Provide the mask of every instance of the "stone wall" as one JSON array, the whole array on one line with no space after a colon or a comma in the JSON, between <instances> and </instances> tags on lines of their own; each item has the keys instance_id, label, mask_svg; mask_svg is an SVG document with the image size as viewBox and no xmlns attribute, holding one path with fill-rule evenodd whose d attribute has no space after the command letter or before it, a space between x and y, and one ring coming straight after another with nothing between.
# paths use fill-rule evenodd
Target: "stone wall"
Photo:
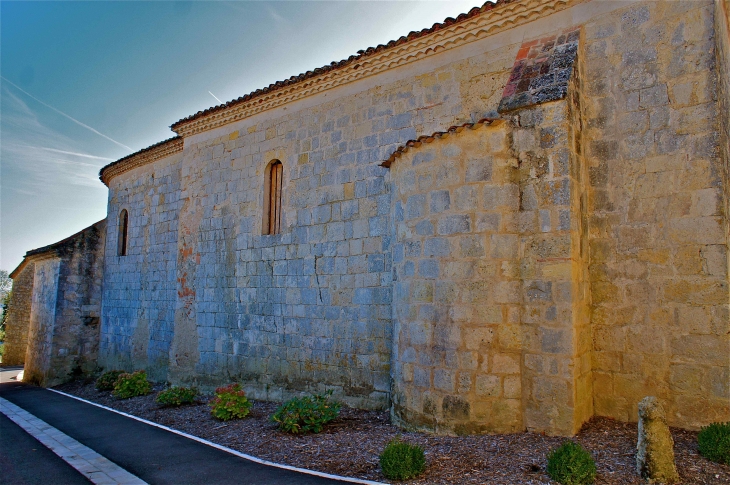
<instances>
[{"instance_id":1,"label":"stone wall","mask_svg":"<svg viewBox=\"0 0 730 485\"><path fill-rule=\"evenodd\" d=\"M34 267L34 281L28 338L23 381L43 386L47 381L47 377L50 367L58 291L58 277L61 261L56 256L36 261Z\"/></svg>"},{"instance_id":2,"label":"stone wall","mask_svg":"<svg viewBox=\"0 0 730 485\"><path fill-rule=\"evenodd\" d=\"M352 404L380 408L389 404L392 331L391 313L390 198L386 169L378 166L397 146L420 133L479 116L498 105L502 86L499 81L511 66L514 48L503 46L488 55L484 53L393 82L287 114L259 117L226 127L217 132L186 139L181 164L179 186L169 188L180 200L162 222L178 221L175 235L164 236L169 246L156 246L141 237L145 229L157 234L157 224L139 215L160 210L156 197L162 178L149 176L170 162L156 162L153 168L141 167L110 181L110 220L126 207L130 212L130 255L119 259L115 254L117 231L109 226L105 283L102 366L146 367L154 374L178 382L194 382L206 388L236 379L244 382L254 397L277 399L290 392L334 389ZM176 295L167 369L164 360L156 361L142 351L150 340L137 307L145 301L138 287L149 280L141 265L145 258L162 259L174 253L175 261L168 264L170 278L155 284L164 295ZM274 236L261 236L264 169L275 158L284 164L282 234Z\"/></svg>"},{"instance_id":3,"label":"stone wall","mask_svg":"<svg viewBox=\"0 0 730 485\"><path fill-rule=\"evenodd\" d=\"M267 110L235 104L213 112L209 128L188 127L181 152L138 164L109 178L109 223L105 256L100 364L107 368L146 368L154 379L209 387L239 381L255 399L284 399L295 393L330 390L353 406L381 408L393 403L394 416L409 425L449 432L533 430L569 436L594 414L635 421L638 401L655 394L668 411L670 424L688 427L729 419L730 319L728 312L727 153L727 92L726 35L712 0L685 2L539 2L549 11L520 17L521 7L539 3L522 0L508 4L512 26L485 38L484 29L458 47L446 51L446 27L433 37L440 43L417 61L394 57L390 69L348 84L319 88L315 79L307 97L291 88ZM262 235L265 168L275 159L283 163L282 234ZM475 122L500 107L504 120L491 126L449 130L449 135L417 148L416 137ZM128 255L117 255L120 211L130 212Z\"/></svg>"},{"instance_id":4,"label":"stone wall","mask_svg":"<svg viewBox=\"0 0 730 485\"><path fill-rule=\"evenodd\" d=\"M44 386L52 386L66 381L76 376L93 373L97 367L104 243L106 228L104 220L58 243L28 253L25 258L33 258L34 268L32 299L25 364L24 381Z\"/></svg>"},{"instance_id":5,"label":"stone wall","mask_svg":"<svg viewBox=\"0 0 730 485\"><path fill-rule=\"evenodd\" d=\"M524 429L555 434L573 434L592 413L587 280L587 247L581 242L586 219L581 216L582 176L573 123L580 122L580 107L577 94L564 100L512 112L512 122L478 130L463 129L413 149L393 163L394 229L394 380L393 398L395 415L403 424L440 431L467 432L513 432ZM577 78L570 91L578 90Z\"/></svg>"},{"instance_id":6,"label":"stone wall","mask_svg":"<svg viewBox=\"0 0 730 485\"><path fill-rule=\"evenodd\" d=\"M594 406L597 414L624 420L636 420L638 402L646 395L656 395L666 407L670 424L690 427L730 418L728 388L730 363L726 215L722 207L723 185L718 133L720 114L712 1L646 2L592 19L585 24L586 118L583 142L586 147L590 186L588 200L593 338Z\"/></svg>"},{"instance_id":7,"label":"stone wall","mask_svg":"<svg viewBox=\"0 0 730 485\"><path fill-rule=\"evenodd\" d=\"M61 260L58 278L58 296L53 333L53 349L47 378L49 383L63 382L73 376L88 375L94 373L97 369L100 329L101 299L106 223L102 221L81 233L72 243L59 248L57 252Z\"/></svg>"},{"instance_id":8,"label":"stone wall","mask_svg":"<svg viewBox=\"0 0 730 485\"><path fill-rule=\"evenodd\" d=\"M524 43L517 55L517 67L523 54L536 60L532 70L540 69L533 78L527 77L534 100L551 101L557 95L567 96L564 100L510 112L517 124L511 139L511 151L518 164L519 210L514 216L518 219L521 299L520 304L524 425L528 430L567 435L575 433L593 413L589 306L588 261L584 156L580 137L583 121L582 92L584 68L579 52L581 28L571 27ZM542 88L545 77L554 83Z\"/></svg>"},{"instance_id":9,"label":"stone wall","mask_svg":"<svg viewBox=\"0 0 730 485\"><path fill-rule=\"evenodd\" d=\"M104 281L102 301L102 326L99 364L106 369L129 369L146 368L151 378L162 381L166 380L168 363L171 358L170 349L173 338L174 314L178 296L176 290L177 266L178 216L181 206L180 155L173 155L152 165L147 165L114 178L109 191L107 242L104 257ZM127 256L118 256L119 215L124 208L128 211L129 221Z\"/></svg>"},{"instance_id":10,"label":"stone wall","mask_svg":"<svg viewBox=\"0 0 730 485\"><path fill-rule=\"evenodd\" d=\"M520 223L517 213L520 203L517 162L509 148L512 131L507 123L498 122L497 126L476 125L425 142L397 160L392 167L394 241L393 252L394 297L393 312L395 322L393 360L394 364L394 414L402 424L428 429L461 433L478 432L513 432L523 429L521 332Z\"/></svg>"},{"instance_id":11,"label":"stone wall","mask_svg":"<svg viewBox=\"0 0 730 485\"><path fill-rule=\"evenodd\" d=\"M24 365L25 359L30 319L33 286L34 268L33 262L26 262L13 273L13 279L12 294L7 311L6 330L2 360L3 365Z\"/></svg>"},{"instance_id":12,"label":"stone wall","mask_svg":"<svg viewBox=\"0 0 730 485\"><path fill-rule=\"evenodd\" d=\"M715 0L714 21L716 48L717 76L718 81L717 88L719 123L719 144L720 156L723 163L724 213L726 217L726 239L730 244L730 0ZM728 256L728 266L730 274L730 250ZM726 378L730 381L730 372Z\"/></svg>"}]
</instances>

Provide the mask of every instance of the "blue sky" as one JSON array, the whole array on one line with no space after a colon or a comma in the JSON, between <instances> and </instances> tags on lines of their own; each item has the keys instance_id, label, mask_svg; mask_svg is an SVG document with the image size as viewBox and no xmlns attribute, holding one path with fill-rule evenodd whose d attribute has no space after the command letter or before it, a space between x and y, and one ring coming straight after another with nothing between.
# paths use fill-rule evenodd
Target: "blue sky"
<instances>
[{"instance_id":1,"label":"blue sky","mask_svg":"<svg viewBox=\"0 0 730 485\"><path fill-rule=\"evenodd\" d=\"M57 242L106 216L107 188L97 179L98 170L107 163L174 135L168 127L179 119L219 103L212 95L225 102L290 76L348 57L358 50L386 42L481 5L480 1L346 1L250 2L196 1L62 2L14 2L0 1L0 251L0 269L13 270L27 250Z\"/></svg>"}]
</instances>

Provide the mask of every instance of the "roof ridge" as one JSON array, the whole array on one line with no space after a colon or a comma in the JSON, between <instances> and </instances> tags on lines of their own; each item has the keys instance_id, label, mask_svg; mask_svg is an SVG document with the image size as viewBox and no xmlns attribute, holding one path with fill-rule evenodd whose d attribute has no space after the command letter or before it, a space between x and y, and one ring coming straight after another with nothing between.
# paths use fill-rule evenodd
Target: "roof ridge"
<instances>
[{"instance_id":1,"label":"roof ridge","mask_svg":"<svg viewBox=\"0 0 730 485\"><path fill-rule=\"evenodd\" d=\"M342 68L354 62L383 51L387 50L415 39L420 38L450 26L467 20L498 7L517 1L518 0L488 0L480 7L474 7L467 12L459 14L456 18L448 17L442 22L434 23L432 27L410 32L406 35L387 43L357 51L357 55L352 55L338 62L334 61L329 64L298 75L292 76L285 80L272 83L267 87L258 89L243 96L198 112L194 114L181 119L169 126L174 132L179 127L187 123L205 116L225 109L301 82L327 72Z\"/></svg>"}]
</instances>

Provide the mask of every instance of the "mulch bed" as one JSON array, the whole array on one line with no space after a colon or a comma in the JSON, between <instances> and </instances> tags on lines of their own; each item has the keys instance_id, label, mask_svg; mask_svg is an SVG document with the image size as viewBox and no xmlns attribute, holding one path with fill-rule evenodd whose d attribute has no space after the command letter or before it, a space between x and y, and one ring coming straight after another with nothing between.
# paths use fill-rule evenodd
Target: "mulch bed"
<instances>
[{"instance_id":1,"label":"mulch bed","mask_svg":"<svg viewBox=\"0 0 730 485\"><path fill-rule=\"evenodd\" d=\"M208 405L209 396L200 397L200 404L164 409L154 402L155 394L120 401L107 392L97 391L92 383L78 381L55 387L59 390L176 429L265 460L339 475L390 483L380 472L377 458L387 442L398 436L424 447L428 466L424 475L406 484L554 484L545 473L546 454L565 439L530 433L454 437L405 432L390 424L389 413L359 410L343 407L339 417L320 434L299 436L283 434L268 419L279 403L256 401L248 418L223 422L211 417ZM620 422L605 418L594 418L584 426L575 439L592 453L596 461L598 472L596 485L646 484L635 472L636 424ZM730 467L706 460L698 454L695 432L672 428L677 466L683 484L730 484Z\"/></svg>"}]
</instances>

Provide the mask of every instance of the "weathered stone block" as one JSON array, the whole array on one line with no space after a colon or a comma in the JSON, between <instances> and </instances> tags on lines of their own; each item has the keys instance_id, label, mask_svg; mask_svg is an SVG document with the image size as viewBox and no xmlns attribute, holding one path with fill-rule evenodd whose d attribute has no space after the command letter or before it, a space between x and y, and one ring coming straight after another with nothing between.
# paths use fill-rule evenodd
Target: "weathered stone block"
<instances>
[{"instance_id":1,"label":"weathered stone block","mask_svg":"<svg viewBox=\"0 0 730 485\"><path fill-rule=\"evenodd\" d=\"M674 461L673 439L666 422L666 416L663 408L655 397L646 397L639 404L639 415L637 453L636 457L638 474L652 482L665 483L674 483L680 481Z\"/></svg>"}]
</instances>

